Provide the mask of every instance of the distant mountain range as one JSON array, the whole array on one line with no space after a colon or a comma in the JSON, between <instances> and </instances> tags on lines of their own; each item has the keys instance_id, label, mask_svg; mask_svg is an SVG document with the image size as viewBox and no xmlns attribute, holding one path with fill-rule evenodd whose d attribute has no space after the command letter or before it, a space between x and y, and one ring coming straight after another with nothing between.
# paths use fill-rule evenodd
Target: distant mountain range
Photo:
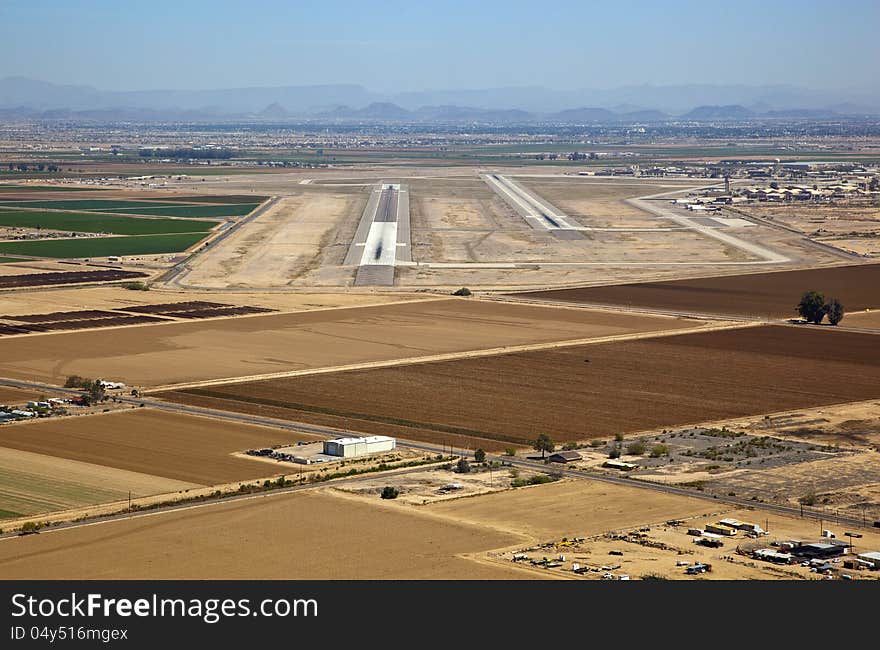
<instances>
[{"instance_id":1,"label":"distant mountain range","mask_svg":"<svg viewBox=\"0 0 880 650\"><path fill-rule=\"evenodd\" d=\"M390 94L375 93L357 85L324 85L195 90L105 91L87 86L61 85L20 77L0 78L0 119L18 118L120 120L173 120L252 119L274 121L301 119L344 121L527 123L548 122L568 124L643 123L670 121L728 121L763 119L830 119L843 116L880 116L880 90L870 90L833 93L783 85L775 86L690 85L682 86L632 86L606 90L558 90L535 87L431 91Z\"/></svg>"}]
</instances>

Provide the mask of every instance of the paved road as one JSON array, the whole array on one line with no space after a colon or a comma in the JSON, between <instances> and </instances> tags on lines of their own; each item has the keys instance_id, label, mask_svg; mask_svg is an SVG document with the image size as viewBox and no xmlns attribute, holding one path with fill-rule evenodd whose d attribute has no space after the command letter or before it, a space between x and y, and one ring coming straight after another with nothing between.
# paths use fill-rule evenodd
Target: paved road
<instances>
[{"instance_id":1,"label":"paved road","mask_svg":"<svg viewBox=\"0 0 880 650\"><path fill-rule=\"evenodd\" d=\"M833 516L826 512L811 512L788 506L756 502L736 497L711 495L681 487L644 481L624 475L620 476L601 474L558 466L559 470L566 476L648 490L673 495L724 503L743 508L753 508L789 516L828 520L854 527L871 526L854 517ZM291 422L247 414L236 413L181 404L170 403L148 398L122 397L120 401L134 405L144 404L157 409L243 423L267 426L334 438L345 434L360 435L322 426ZM435 454L458 453L472 457L470 449L455 452L454 448L413 441L398 440L399 447ZM0 379L0 385L49 391L71 393L79 392L71 389L62 389L42 383L7 379ZM549 468L542 461L519 457L510 457L502 459L511 466L526 469L545 471ZM149 512L179 509L184 506L170 506ZM222 503L229 499L219 499L199 504ZM297 486L285 490L294 491L313 486Z\"/></svg>"}]
</instances>

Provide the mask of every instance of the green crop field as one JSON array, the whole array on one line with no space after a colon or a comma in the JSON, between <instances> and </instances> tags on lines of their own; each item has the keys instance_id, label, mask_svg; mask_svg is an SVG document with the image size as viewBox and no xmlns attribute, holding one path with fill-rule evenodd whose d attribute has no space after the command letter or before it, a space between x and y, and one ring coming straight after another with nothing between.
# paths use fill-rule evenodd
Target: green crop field
<instances>
[{"instance_id":1,"label":"green crop field","mask_svg":"<svg viewBox=\"0 0 880 650\"><path fill-rule=\"evenodd\" d=\"M7 257L0 257L0 264L6 263L21 262L27 261L29 260L23 258Z\"/></svg>"},{"instance_id":2,"label":"green crop field","mask_svg":"<svg viewBox=\"0 0 880 650\"><path fill-rule=\"evenodd\" d=\"M0 206L23 208L66 210L97 211L111 210L120 211L124 209L131 211L136 208L159 208L179 205L174 203L145 201L134 201L92 200L87 199L83 200L13 201L0 202Z\"/></svg>"},{"instance_id":3,"label":"green crop field","mask_svg":"<svg viewBox=\"0 0 880 650\"><path fill-rule=\"evenodd\" d=\"M105 489L98 486L27 472L19 471L11 467L0 467L0 518L12 518L20 516L37 514L96 504L122 500L127 497L127 493L121 490Z\"/></svg>"},{"instance_id":4,"label":"green crop field","mask_svg":"<svg viewBox=\"0 0 880 650\"><path fill-rule=\"evenodd\" d=\"M181 205L174 207L146 208L139 208L135 210L127 210L127 212L140 214L151 215L185 217L216 217L243 216L253 211L259 204L252 203L248 204L222 205L213 205L193 206ZM122 210L111 210L116 214Z\"/></svg>"},{"instance_id":5,"label":"green crop field","mask_svg":"<svg viewBox=\"0 0 880 650\"><path fill-rule=\"evenodd\" d=\"M179 219L157 219L86 213L66 212L18 211L0 209L0 226L9 226L79 232L106 233L125 235L139 235L169 233L185 233L208 232L217 222Z\"/></svg>"},{"instance_id":6,"label":"green crop field","mask_svg":"<svg viewBox=\"0 0 880 650\"><path fill-rule=\"evenodd\" d=\"M52 258L80 258L103 257L118 255L145 255L182 252L205 237L205 233L183 233L179 234L145 235L137 236L108 237L0 242L0 254L23 255Z\"/></svg>"}]
</instances>

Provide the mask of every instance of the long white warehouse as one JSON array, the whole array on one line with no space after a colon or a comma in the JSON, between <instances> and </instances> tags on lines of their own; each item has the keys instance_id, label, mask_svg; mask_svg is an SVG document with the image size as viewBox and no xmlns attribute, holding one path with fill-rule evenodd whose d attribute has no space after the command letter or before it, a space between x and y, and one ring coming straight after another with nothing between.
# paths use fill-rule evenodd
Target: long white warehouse
<instances>
[{"instance_id":1,"label":"long white warehouse","mask_svg":"<svg viewBox=\"0 0 880 650\"><path fill-rule=\"evenodd\" d=\"M366 437L356 437L342 438L324 441L323 446L323 453L327 455L342 457L353 457L376 453L391 451L396 448L396 439L386 436L368 436Z\"/></svg>"}]
</instances>

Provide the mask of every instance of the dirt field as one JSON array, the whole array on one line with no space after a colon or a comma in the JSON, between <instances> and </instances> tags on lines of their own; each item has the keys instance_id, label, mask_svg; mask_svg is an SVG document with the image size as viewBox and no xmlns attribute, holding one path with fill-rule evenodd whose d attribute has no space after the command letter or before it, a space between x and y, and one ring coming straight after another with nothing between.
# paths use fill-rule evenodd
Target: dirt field
<instances>
[{"instance_id":1,"label":"dirt field","mask_svg":"<svg viewBox=\"0 0 880 650\"><path fill-rule=\"evenodd\" d=\"M196 487L195 484L87 463L0 447L0 518L28 515L71 509L95 504L126 500L131 492L132 498L169 493Z\"/></svg>"},{"instance_id":2,"label":"dirt field","mask_svg":"<svg viewBox=\"0 0 880 650\"><path fill-rule=\"evenodd\" d=\"M880 329L880 310L876 311L864 312L846 315L842 324L843 326L870 329Z\"/></svg>"},{"instance_id":3,"label":"dirt field","mask_svg":"<svg viewBox=\"0 0 880 650\"><path fill-rule=\"evenodd\" d=\"M536 541L545 541L555 538L591 535L645 523L692 516L717 511L717 505L702 499L693 499L647 492L640 489L582 480L564 480L556 483L431 504L424 508L458 521L479 523L489 528L522 532Z\"/></svg>"},{"instance_id":4,"label":"dirt field","mask_svg":"<svg viewBox=\"0 0 880 650\"><path fill-rule=\"evenodd\" d=\"M735 276L569 289L522 293L520 297L579 303L622 305L668 310L780 318L797 316L794 309L803 292L810 290L820 291L827 297L837 297L849 311L880 308L880 263L851 266Z\"/></svg>"},{"instance_id":5,"label":"dirt field","mask_svg":"<svg viewBox=\"0 0 880 650\"><path fill-rule=\"evenodd\" d=\"M197 288L256 287L282 287L303 284L305 277L324 265L341 265L348 246L354 233L354 227L366 203L367 193L359 192L350 194L310 193L295 197L284 198L267 212L241 228L234 234L195 260L192 271L181 281L185 286Z\"/></svg>"},{"instance_id":6,"label":"dirt field","mask_svg":"<svg viewBox=\"0 0 880 650\"><path fill-rule=\"evenodd\" d=\"M138 409L100 415L51 419L8 425L0 428L0 446L124 470L196 484L209 485L281 474L292 466L279 463L277 471L273 465L230 455L235 452L254 448L314 439L308 436L265 427L216 422L206 418L144 409Z\"/></svg>"},{"instance_id":7,"label":"dirt field","mask_svg":"<svg viewBox=\"0 0 880 650\"><path fill-rule=\"evenodd\" d=\"M68 375L108 378L143 387L223 377L245 377L257 374L406 358L442 353L650 331L674 329L695 325L686 320L453 299L370 307L246 317L207 321L149 325L114 330L112 337L86 332L33 335L25 338L0 338L0 376L63 383Z\"/></svg>"},{"instance_id":8,"label":"dirt field","mask_svg":"<svg viewBox=\"0 0 880 650\"><path fill-rule=\"evenodd\" d=\"M459 556L515 543L521 536L428 516L375 499L369 503L324 492L309 492L270 496L220 505L29 536L0 540L0 573L7 579L430 579L512 579L542 576L512 567L478 563Z\"/></svg>"},{"instance_id":9,"label":"dirt field","mask_svg":"<svg viewBox=\"0 0 880 650\"><path fill-rule=\"evenodd\" d=\"M689 186L668 182L626 179L567 177L562 178L530 177L516 177L519 182L552 204L584 226L599 227L660 227L669 225L625 202L626 199L679 190L684 192ZM699 186L706 183L692 181L690 187Z\"/></svg>"},{"instance_id":10,"label":"dirt field","mask_svg":"<svg viewBox=\"0 0 880 650\"><path fill-rule=\"evenodd\" d=\"M227 385L163 394L166 399L375 432L456 445L479 445L490 449L527 444L541 431L558 441L586 439L657 428L880 397L880 340L875 335L806 327L768 326L571 347L468 359Z\"/></svg>"}]
</instances>

